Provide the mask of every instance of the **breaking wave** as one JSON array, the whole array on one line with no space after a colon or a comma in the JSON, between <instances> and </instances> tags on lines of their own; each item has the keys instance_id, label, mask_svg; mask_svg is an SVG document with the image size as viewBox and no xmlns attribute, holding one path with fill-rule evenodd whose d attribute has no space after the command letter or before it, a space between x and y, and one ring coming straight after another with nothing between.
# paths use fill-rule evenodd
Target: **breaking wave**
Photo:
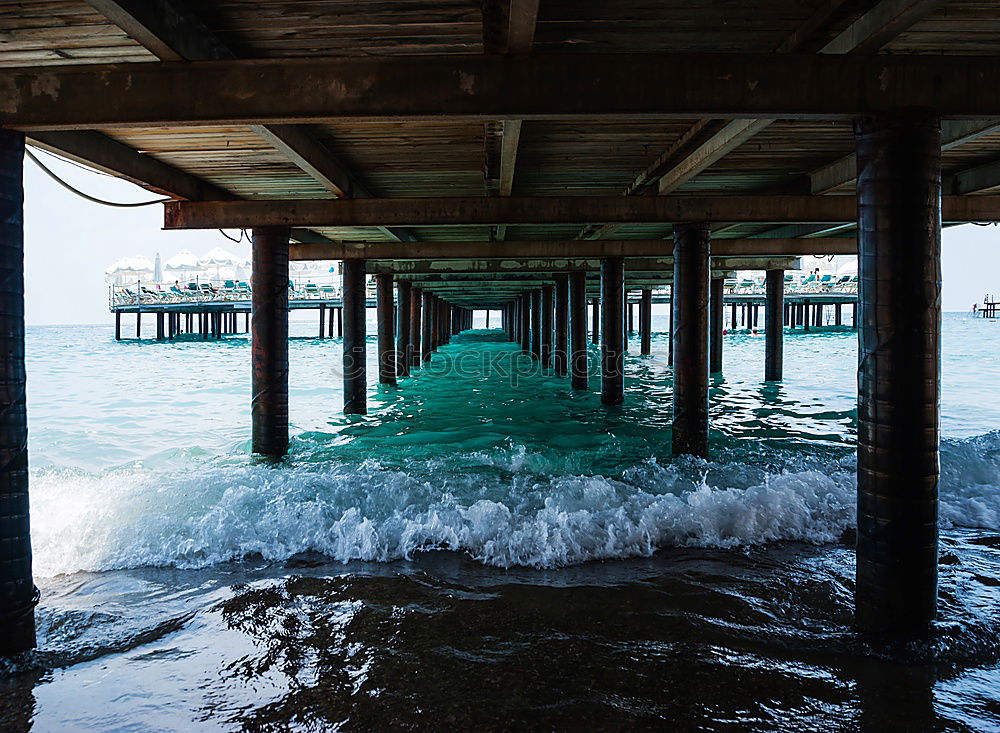
<instances>
[{"instance_id":1,"label":"breaking wave","mask_svg":"<svg viewBox=\"0 0 1000 733\"><path fill-rule=\"evenodd\" d=\"M783 469L766 469L747 463L718 463L681 459L668 462L646 461L613 478L561 473L552 459L516 447L428 461L402 472L370 460L357 464L320 462L276 467L221 460L171 472L135 466L96 474L62 469L41 469L32 478L32 518L36 574L41 575L150 566L201 567L252 556L278 562L304 551L318 552L338 560L391 561L438 549L460 551L488 565L553 568L592 560L644 556L668 546L728 548L784 540L831 543L854 525L856 472L853 457L814 459L791 456ZM970 439L945 441L942 447L941 516L944 525L1000 530L1000 431Z\"/></svg>"}]
</instances>

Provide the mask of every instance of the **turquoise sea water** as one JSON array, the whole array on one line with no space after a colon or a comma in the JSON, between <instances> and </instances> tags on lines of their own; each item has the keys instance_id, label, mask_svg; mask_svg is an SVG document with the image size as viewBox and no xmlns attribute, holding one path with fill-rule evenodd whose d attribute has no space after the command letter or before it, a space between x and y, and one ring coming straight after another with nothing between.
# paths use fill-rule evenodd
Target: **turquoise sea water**
<instances>
[{"instance_id":1,"label":"turquoise sea water","mask_svg":"<svg viewBox=\"0 0 1000 733\"><path fill-rule=\"evenodd\" d=\"M39 608L40 652L3 681L11 693L0 712L8 727L152 730L418 727L659 727L671 721L718 728L847 730L890 720L911 721L911 728L1000 729L1000 385L1000 324L946 314L942 368L942 616L938 638L919 648L887 651L864 646L850 631L857 335L848 328L786 333L785 380L763 384L763 335L728 334L723 375L712 378L712 461L670 457L670 384L664 318L655 317L652 356L628 355L625 407L609 410L599 404L596 350L591 355L591 392L573 392L567 380L542 371L495 330L463 333L397 389L370 387L368 417L341 416L340 341L314 339L315 323L294 323L290 354L291 455L277 468L249 459L249 346L243 335L216 342L114 342L110 327L32 328L28 335L29 422L35 564L43 599ZM374 328L369 329L370 382L374 369ZM885 676L909 682L885 690Z\"/></svg>"}]
</instances>

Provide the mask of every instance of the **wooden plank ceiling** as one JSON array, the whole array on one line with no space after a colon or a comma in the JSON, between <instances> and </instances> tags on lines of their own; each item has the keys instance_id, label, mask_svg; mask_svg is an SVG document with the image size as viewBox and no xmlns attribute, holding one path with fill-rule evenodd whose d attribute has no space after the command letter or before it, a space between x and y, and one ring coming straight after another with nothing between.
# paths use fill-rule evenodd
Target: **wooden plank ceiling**
<instances>
[{"instance_id":1,"label":"wooden plank ceiling","mask_svg":"<svg viewBox=\"0 0 1000 733\"><path fill-rule=\"evenodd\" d=\"M0 0L0 67L112 62L149 63L164 57L197 59L167 38L158 46L133 28L134 39L120 26L139 3L185 16L187 41L197 26L197 41L237 58L506 53L651 52L838 52L1000 55L1000 3L971 0L759 0L755 2L668 0L381 0L130 0L39 0L31 2ZM781 120L734 130L717 121L692 119L653 121L527 121L515 124L450 121L343 122L301 127L314 152L297 158L251 127L135 128L104 130L101 134L237 199L333 198L344 193L314 172L332 164L346 180L357 182L350 196L405 197L536 196L654 194L665 179L672 194L755 193L810 194L811 175L853 152L852 132L847 122ZM492 239L661 238L670 235L666 226L629 224L610 228L551 225L419 227L414 229L322 228L315 231L335 241L484 241ZM1000 132L994 130L944 150L944 172L952 193L995 192L1000 186ZM739 237L775 229L719 222L717 237ZM822 193L829 196L853 193L851 174ZM327 166L315 166L316 149ZM150 188L163 189L155 180L145 180ZM56 135L48 148L60 150Z\"/></svg>"}]
</instances>

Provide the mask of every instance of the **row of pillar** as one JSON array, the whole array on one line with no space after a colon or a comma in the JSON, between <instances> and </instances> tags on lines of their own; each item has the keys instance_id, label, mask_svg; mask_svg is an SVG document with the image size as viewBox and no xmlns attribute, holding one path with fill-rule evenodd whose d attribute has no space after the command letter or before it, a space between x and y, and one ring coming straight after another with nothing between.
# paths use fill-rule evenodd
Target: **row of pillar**
<instances>
[{"instance_id":1,"label":"row of pillar","mask_svg":"<svg viewBox=\"0 0 1000 733\"><path fill-rule=\"evenodd\" d=\"M178 311L159 311L152 313L155 317L156 340L173 340L177 335L196 333L202 335L205 340L211 337L218 339L224 335L250 332L249 313L243 312L243 326L240 325L240 313L233 311L184 312ZM122 334L121 311L115 311L115 340L121 340ZM136 312L136 338L141 339L142 313Z\"/></svg>"},{"instance_id":2,"label":"row of pillar","mask_svg":"<svg viewBox=\"0 0 1000 733\"><path fill-rule=\"evenodd\" d=\"M941 296L941 122L931 114L908 110L878 115L855 122L860 286L859 315L856 622L862 630L908 635L925 631L935 615L937 580L937 494L939 474L939 396ZM0 615L4 622L0 654L9 655L35 646L34 609L38 596L32 581L28 497L27 428L25 389L23 245L23 133L0 129L0 359ZM288 227L268 227L253 230L252 391L253 449L268 456L282 456L288 447ZM710 240L708 223L687 223L674 226L674 291L672 310L675 451L707 454L708 305ZM364 263L345 262L344 356L345 409L364 412ZM601 264L605 324L601 363L610 366L601 381L620 379L623 261L612 257ZM448 305L411 287L405 349L411 369L431 337L440 344ZM583 274L573 274L569 280L570 368L575 380L586 377L579 360L586 357L581 316L585 311ZM526 349L534 345L524 340L530 328L529 307L523 298L509 307L505 321ZM769 312L776 317L779 313L777 275L769 277ZM611 398L617 399L616 386L608 385Z\"/></svg>"}]
</instances>

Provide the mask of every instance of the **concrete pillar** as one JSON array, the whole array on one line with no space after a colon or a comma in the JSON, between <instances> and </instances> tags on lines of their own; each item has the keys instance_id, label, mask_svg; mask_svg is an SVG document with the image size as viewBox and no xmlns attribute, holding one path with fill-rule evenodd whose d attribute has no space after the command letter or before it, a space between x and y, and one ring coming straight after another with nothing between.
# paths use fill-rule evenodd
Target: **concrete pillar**
<instances>
[{"instance_id":1,"label":"concrete pillar","mask_svg":"<svg viewBox=\"0 0 1000 733\"><path fill-rule=\"evenodd\" d=\"M623 321L624 291L624 260L619 257L602 259L600 268L602 316L601 321L601 373L602 379L601 402L606 405L621 405L624 398L624 346Z\"/></svg>"},{"instance_id":2,"label":"concrete pillar","mask_svg":"<svg viewBox=\"0 0 1000 733\"><path fill-rule=\"evenodd\" d=\"M121 315L120 311L115 311L115 340L120 342L121 338Z\"/></svg>"},{"instance_id":3,"label":"concrete pillar","mask_svg":"<svg viewBox=\"0 0 1000 733\"><path fill-rule=\"evenodd\" d=\"M160 311L156 313L156 339L159 341L164 340L165 336L164 312Z\"/></svg>"},{"instance_id":4,"label":"concrete pillar","mask_svg":"<svg viewBox=\"0 0 1000 733\"><path fill-rule=\"evenodd\" d=\"M380 384L396 386L397 360L395 338L393 279L391 274L382 273L376 275L376 291L377 333L379 362L378 371Z\"/></svg>"},{"instance_id":5,"label":"concrete pillar","mask_svg":"<svg viewBox=\"0 0 1000 733\"><path fill-rule=\"evenodd\" d=\"M7 656L33 648L35 644L34 608L39 598L33 583L29 517L29 488L27 443L23 257L23 175L24 135L18 132L0 129L0 284L0 442L0 615L3 619L3 629L0 635L0 655Z\"/></svg>"},{"instance_id":6,"label":"concrete pillar","mask_svg":"<svg viewBox=\"0 0 1000 733\"><path fill-rule=\"evenodd\" d=\"M343 260L343 298L344 320L343 358L344 402L344 414L367 414L366 395L367 391L366 372L366 308L367 302L366 291L365 260Z\"/></svg>"},{"instance_id":7,"label":"concrete pillar","mask_svg":"<svg viewBox=\"0 0 1000 733\"><path fill-rule=\"evenodd\" d=\"M649 355L651 352L651 326L652 304L652 289L642 289L641 294L639 318L640 341L641 347L639 352L643 355Z\"/></svg>"},{"instance_id":8,"label":"concrete pillar","mask_svg":"<svg viewBox=\"0 0 1000 733\"><path fill-rule=\"evenodd\" d=\"M136 338L141 340L141 312L136 311Z\"/></svg>"},{"instance_id":9,"label":"concrete pillar","mask_svg":"<svg viewBox=\"0 0 1000 733\"><path fill-rule=\"evenodd\" d=\"M783 301L784 279L784 270L769 270L766 272L765 291L765 381L781 381L783 374L783 319L784 305Z\"/></svg>"},{"instance_id":10,"label":"concrete pillar","mask_svg":"<svg viewBox=\"0 0 1000 733\"><path fill-rule=\"evenodd\" d=\"M710 344L709 369L710 373L721 373L723 369L723 320L724 278L712 278L710 288L710 312L709 316Z\"/></svg>"},{"instance_id":11,"label":"concrete pillar","mask_svg":"<svg viewBox=\"0 0 1000 733\"><path fill-rule=\"evenodd\" d=\"M288 416L288 249L289 227L264 227L252 229L251 359L252 363L251 412L252 416L252 452L276 459L287 453L289 439Z\"/></svg>"},{"instance_id":12,"label":"concrete pillar","mask_svg":"<svg viewBox=\"0 0 1000 733\"><path fill-rule=\"evenodd\" d=\"M582 390L588 389L587 319L586 278L586 272L574 272L569 275L570 325L571 329L570 346L570 357L571 385L573 389Z\"/></svg>"},{"instance_id":13,"label":"concrete pillar","mask_svg":"<svg viewBox=\"0 0 1000 733\"><path fill-rule=\"evenodd\" d=\"M326 333L325 324L326 309L324 304L321 304L319 308L319 338L322 339L324 338Z\"/></svg>"},{"instance_id":14,"label":"concrete pillar","mask_svg":"<svg viewBox=\"0 0 1000 733\"><path fill-rule=\"evenodd\" d=\"M800 306L800 321L802 324L804 332L811 330L811 301L807 299Z\"/></svg>"},{"instance_id":15,"label":"concrete pillar","mask_svg":"<svg viewBox=\"0 0 1000 733\"><path fill-rule=\"evenodd\" d=\"M553 286L545 285L541 291L540 346L539 354L542 366L546 368L550 367L552 362L553 318L554 296Z\"/></svg>"},{"instance_id":16,"label":"concrete pillar","mask_svg":"<svg viewBox=\"0 0 1000 733\"><path fill-rule=\"evenodd\" d=\"M421 349L421 360L425 362L430 360L433 348L434 328L434 294L430 291L425 289L422 291L423 299L423 303Z\"/></svg>"},{"instance_id":17,"label":"concrete pillar","mask_svg":"<svg viewBox=\"0 0 1000 733\"><path fill-rule=\"evenodd\" d=\"M410 328L407 349L410 369L420 366L422 354L422 315L423 293L420 288L412 287L411 291L410 312Z\"/></svg>"},{"instance_id":18,"label":"concrete pillar","mask_svg":"<svg viewBox=\"0 0 1000 733\"><path fill-rule=\"evenodd\" d=\"M337 331L337 337L342 339L343 335L343 307L341 307L336 309Z\"/></svg>"},{"instance_id":19,"label":"concrete pillar","mask_svg":"<svg viewBox=\"0 0 1000 733\"><path fill-rule=\"evenodd\" d=\"M858 501L856 622L863 630L907 634L923 632L936 613L938 550L937 509L939 458L941 282L941 137L938 119L911 110L856 121L859 270L860 290L858 446Z\"/></svg>"},{"instance_id":20,"label":"concrete pillar","mask_svg":"<svg viewBox=\"0 0 1000 733\"><path fill-rule=\"evenodd\" d=\"M396 340L397 376L402 377L408 376L410 371L411 356L410 329L412 303L411 305L412 286L409 280L399 280L397 284L397 325Z\"/></svg>"},{"instance_id":21,"label":"concrete pillar","mask_svg":"<svg viewBox=\"0 0 1000 733\"><path fill-rule=\"evenodd\" d=\"M556 276L555 289L555 321L554 366L555 373L560 376L566 376L568 369L568 346L569 308L569 280L567 275L561 274Z\"/></svg>"},{"instance_id":22,"label":"concrete pillar","mask_svg":"<svg viewBox=\"0 0 1000 733\"><path fill-rule=\"evenodd\" d=\"M689 454L702 457L708 457L708 335L710 227L707 223L674 224L674 271L673 286L675 294L673 307L674 361L672 442L674 454Z\"/></svg>"}]
</instances>

